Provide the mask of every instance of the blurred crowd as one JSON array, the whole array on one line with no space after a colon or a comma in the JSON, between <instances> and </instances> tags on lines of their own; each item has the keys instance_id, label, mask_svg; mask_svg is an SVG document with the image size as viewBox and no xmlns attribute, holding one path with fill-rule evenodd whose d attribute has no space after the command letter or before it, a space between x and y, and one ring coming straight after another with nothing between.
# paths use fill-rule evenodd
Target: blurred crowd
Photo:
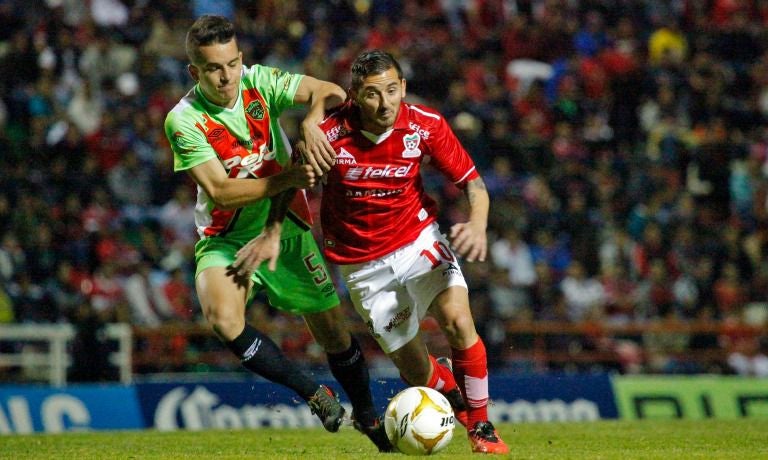
<instances>
[{"instance_id":1,"label":"blurred crowd","mask_svg":"<svg viewBox=\"0 0 768 460\"><path fill-rule=\"evenodd\" d=\"M382 48L394 54L403 65L410 101L430 105L443 113L478 164L492 199L489 262L464 265L478 325L493 351L493 365L503 367L510 345L505 325L529 321L594 322L617 325L670 321L708 321L765 326L768 305L768 0L189 0L0 0L0 323L118 321L149 326L201 319L194 293L194 188L186 175L173 173L173 159L162 130L165 114L193 84L186 71L185 32L194 17L207 13L223 14L236 22L246 64L261 63L347 85L350 61L363 49ZM699 346L725 347L732 355L723 372L768 376L765 335L734 332L716 335L712 344L680 333L671 338L645 335L586 344L583 338L553 340L552 349L608 347L622 357L622 371L698 372L712 369L684 367L668 356ZM441 204L444 228L466 217L462 193L427 168L425 184ZM284 115L283 126L294 140L299 112Z\"/></svg>"}]
</instances>

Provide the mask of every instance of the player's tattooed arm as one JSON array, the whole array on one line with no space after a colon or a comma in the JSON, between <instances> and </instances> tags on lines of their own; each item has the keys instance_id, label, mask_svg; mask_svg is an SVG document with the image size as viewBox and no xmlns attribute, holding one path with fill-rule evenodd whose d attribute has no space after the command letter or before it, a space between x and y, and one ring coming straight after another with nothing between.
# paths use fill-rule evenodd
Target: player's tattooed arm
<instances>
[{"instance_id":1,"label":"player's tattooed arm","mask_svg":"<svg viewBox=\"0 0 768 460\"><path fill-rule=\"evenodd\" d=\"M469 262L480 261L485 261L487 253L487 237L486 232L490 200L483 179L479 177L467 183L464 191L469 203L469 220L465 223L457 223L450 228L450 236L454 250Z\"/></svg>"}]
</instances>

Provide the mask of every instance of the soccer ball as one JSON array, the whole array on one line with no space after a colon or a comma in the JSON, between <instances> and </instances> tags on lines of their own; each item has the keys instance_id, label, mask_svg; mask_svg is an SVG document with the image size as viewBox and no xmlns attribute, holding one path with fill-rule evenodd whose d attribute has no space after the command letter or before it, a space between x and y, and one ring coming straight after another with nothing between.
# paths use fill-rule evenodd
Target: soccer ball
<instances>
[{"instance_id":1,"label":"soccer ball","mask_svg":"<svg viewBox=\"0 0 768 460\"><path fill-rule=\"evenodd\" d=\"M410 455L429 455L439 452L449 444L452 438L455 425L454 413L447 399L439 392L427 387L410 387L398 393L390 402L385 412L384 423L387 436L394 447L401 452Z\"/></svg>"}]
</instances>

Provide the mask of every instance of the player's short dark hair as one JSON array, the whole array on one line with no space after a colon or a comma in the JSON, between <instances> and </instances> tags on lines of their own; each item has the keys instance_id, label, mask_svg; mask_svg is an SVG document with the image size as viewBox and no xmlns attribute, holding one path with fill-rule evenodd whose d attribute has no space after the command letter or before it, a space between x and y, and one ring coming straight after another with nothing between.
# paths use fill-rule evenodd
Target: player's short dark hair
<instances>
[{"instance_id":1,"label":"player's short dark hair","mask_svg":"<svg viewBox=\"0 0 768 460\"><path fill-rule=\"evenodd\" d=\"M203 46L227 43L235 37L235 28L233 23L229 21L226 17L217 15L203 15L198 18L189 29L186 36L186 51L189 59L194 62L197 48Z\"/></svg>"},{"instance_id":2,"label":"player's short dark hair","mask_svg":"<svg viewBox=\"0 0 768 460\"><path fill-rule=\"evenodd\" d=\"M367 51L360 53L351 66L351 82L352 88L359 88L365 78L371 75L375 75L383 73L392 68L396 68L398 78L402 80L403 76L402 70L399 63L391 54L381 50L376 49Z\"/></svg>"}]
</instances>

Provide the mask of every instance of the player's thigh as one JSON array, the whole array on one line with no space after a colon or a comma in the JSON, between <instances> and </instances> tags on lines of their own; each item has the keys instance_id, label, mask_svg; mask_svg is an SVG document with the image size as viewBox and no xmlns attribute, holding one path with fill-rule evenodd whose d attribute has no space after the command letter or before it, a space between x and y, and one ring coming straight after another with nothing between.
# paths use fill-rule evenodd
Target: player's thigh
<instances>
[{"instance_id":1,"label":"player's thigh","mask_svg":"<svg viewBox=\"0 0 768 460\"><path fill-rule=\"evenodd\" d=\"M300 235L282 240L280 253L276 270L271 272L265 263L256 271L256 276L266 291L267 296L271 305L283 311L301 315L323 312L338 306L340 302L327 266L319 248L310 232L306 232Z\"/></svg>"},{"instance_id":2,"label":"player's thigh","mask_svg":"<svg viewBox=\"0 0 768 460\"><path fill-rule=\"evenodd\" d=\"M218 266L210 266L198 274L196 278L196 288L199 300L205 317L214 328L216 333L227 340L232 340L240 334L245 324L245 307L252 283L249 279L237 278L230 273L226 267Z\"/></svg>"},{"instance_id":3,"label":"player's thigh","mask_svg":"<svg viewBox=\"0 0 768 460\"><path fill-rule=\"evenodd\" d=\"M328 353L338 353L348 350L351 344L351 336L348 330L346 319L341 308L332 308L321 312L304 314L304 319L312 335L319 345Z\"/></svg>"},{"instance_id":4,"label":"player's thigh","mask_svg":"<svg viewBox=\"0 0 768 460\"><path fill-rule=\"evenodd\" d=\"M379 260L363 264L340 266L340 270L345 280L354 308L384 352L389 353L402 347L415 337L418 332L420 319L423 315L416 308L406 288L398 282L389 265Z\"/></svg>"}]
</instances>

